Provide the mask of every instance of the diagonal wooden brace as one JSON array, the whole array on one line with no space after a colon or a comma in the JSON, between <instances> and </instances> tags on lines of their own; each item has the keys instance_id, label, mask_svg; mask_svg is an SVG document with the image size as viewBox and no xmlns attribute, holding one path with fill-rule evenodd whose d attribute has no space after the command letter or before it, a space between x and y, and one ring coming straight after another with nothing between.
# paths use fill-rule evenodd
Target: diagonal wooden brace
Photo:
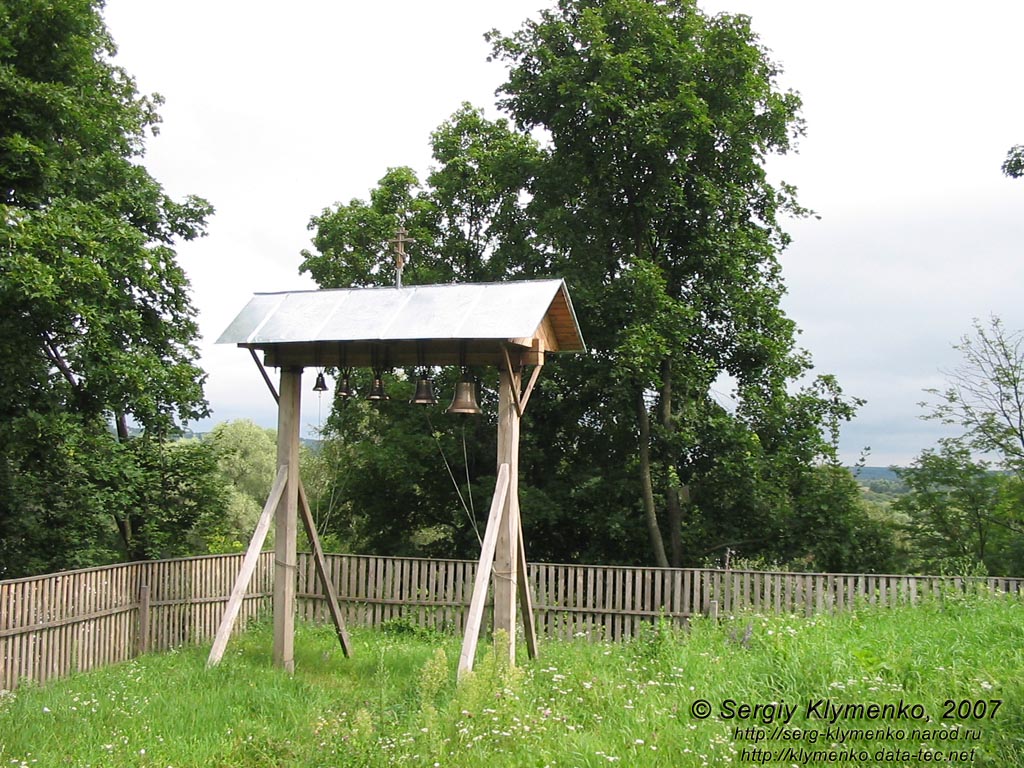
<instances>
[{"instance_id":1,"label":"diagonal wooden brace","mask_svg":"<svg viewBox=\"0 0 1024 768\"><path fill-rule=\"evenodd\" d=\"M518 593L524 628L525 639L529 658L536 659L538 655L537 635L534 618L532 594L528 577L528 569L525 552L522 527L520 518L518 538Z\"/></svg>"},{"instance_id":2,"label":"diagonal wooden brace","mask_svg":"<svg viewBox=\"0 0 1024 768\"><path fill-rule=\"evenodd\" d=\"M509 486L509 464L502 464L499 470L494 493L490 509L488 522L481 550L481 556L477 567L469 611L467 616L457 674L459 679L472 670L476 652L494 559L500 525L506 497Z\"/></svg>"},{"instance_id":3,"label":"diagonal wooden brace","mask_svg":"<svg viewBox=\"0 0 1024 768\"><path fill-rule=\"evenodd\" d=\"M207 668L220 663L250 581L255 569L275 512L287 485L288 465L280 465L272 489L258 522L230 596L207 661Z\"/></svg>"},{"instance_id":4,"label":"diagonal wooden brace","mask_svg":"<svg viewBox=\"0 0 1024 768\"><path fill-rule=\"evenodd\" d=\"M327 599L329 609L343 653L347 657L351 657L352 653L351 644L346 629L334 586L327 567L326 558L319 539L304 488L300 480L299 489L299 506L300 516L311 545L316 570Z\"/></svg>"}]
</instances>

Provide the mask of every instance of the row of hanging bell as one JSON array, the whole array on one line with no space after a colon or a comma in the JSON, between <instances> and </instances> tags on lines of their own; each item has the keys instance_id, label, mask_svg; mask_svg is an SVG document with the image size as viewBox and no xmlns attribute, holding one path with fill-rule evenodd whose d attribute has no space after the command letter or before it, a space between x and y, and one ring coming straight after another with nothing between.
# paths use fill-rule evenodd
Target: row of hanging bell
<instances>
[{"instance_id":1,"label":"row of hanging bell","mask_svg":"<svg viewBox=\"0 0 1024 768\"><path fill-rule=\"evenodd\" d=\"M379 374L375 374L374 381L367 399L374 401L386 400L389 399L384 390L383 381ZM340 381L336 393L336 397L346 399L351 397L356 393L350 382L350 374L344 373ZM321 372L317 374L315 383L313 387L313 391L320 393L327 391L328 387L324 374Z\"/></svg>"},{"instance_id":2,"label":"row of hanging bell","mask_svg":"<svg viewBox=\"0 0 1024 768\"><path fill-rule=\"evenodd\" d=\"M350 374L344 373L336 391L336 396L342 398L350 398L356 393L350 382ZM374 400L388 399L384 392L382 379L375 377L374 384L367 399ZM327 391L328 387L324 374L320 371L317 375L313 389L313 391L320 393Z\"/></svg>"},{"instance_id":3,"label":"row of hanging bell","mask_svg":"<svg viewBox=\"0 0 1024 768\"><path fill-rule=\"evenodd\" d=\"M459 414L482 414L476 398L476 386L474 381L465 373L457 383L453 400L446 413ZM414 404L433 405L437 403L432 381L424 374L417 378L416 390L410 403ZM373 401L382 401L390 399L385 392L381 374L375 371L373 383L366 399ZM354 391L350 383L350 377L347 373L342 376L336 393L338 397L347 398L353 395ZM317 374L313 390L317 392L324 392L328 389L323 372Z\"/></svg>"},{"instance_id":4,"label":"row of hanging bell","mask_svg":"<svg viewBox=\"0 0 1024 768\"><path fill-rule=\"evenodd\" d=\"M450 414L469 414L474 415L482 412L477 402L475 382L466 374L457 382L454 396L452 402L446 412ZM431 405L436 404L437 399L434 393L432 381L423 373L417 380L415 394L409 403L416 404Z\"/></svg>"}]
</instances>

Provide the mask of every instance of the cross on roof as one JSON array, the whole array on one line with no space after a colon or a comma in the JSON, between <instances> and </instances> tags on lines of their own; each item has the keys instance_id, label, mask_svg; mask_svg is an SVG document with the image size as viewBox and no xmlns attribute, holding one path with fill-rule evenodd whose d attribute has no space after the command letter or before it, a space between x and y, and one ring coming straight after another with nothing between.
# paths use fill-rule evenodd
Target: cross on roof
<instances>
[{"instance_id":1,"label":"cross on roof","mask_svg":"<svg viewBox=\"0 0 1024 768\"><path fill-rule=\"evenodd\" d=\"M396 237L389 241L394 247L396 267L396 288L402 288L402 276L407 257L404 248L405 243L411 243L415 240L407 237L408 231L402 226L397 230Z\"/></svg>"}]
</instances>

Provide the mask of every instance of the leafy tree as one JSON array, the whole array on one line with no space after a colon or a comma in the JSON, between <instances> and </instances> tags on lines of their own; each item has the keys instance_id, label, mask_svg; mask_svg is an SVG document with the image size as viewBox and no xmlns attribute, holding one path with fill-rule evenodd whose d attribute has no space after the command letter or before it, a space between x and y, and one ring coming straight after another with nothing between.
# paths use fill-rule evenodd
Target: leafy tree
<instances>
[{"instance_id":1,"label":"leafy tree","mask_svg":"<svg viewBox=\"0 0 1024 768\"><path fill-rule=\"evenodd\" d=\"M310 221L315 250L304 251L302 267L323 287L390 285L394 283L394 260L389 243L401 225L413 241L408 249L411 258L403 277L406 284L499 280L524 271L531 257L533 230L522 193L539 151L533 139L512 130L505 120L486 120L482 111L464 104L430 136L435 164L423 184L410 168L390 168L365 200L355 200L326 209ZM494 424L486 418L452 420L443 414L443 407L409 408L414 368L386 378L393 402L372 406L358 400L339 402L325 427L324 442L314 461L316 478L309 489L321 529L353 551L473 555L480 548L475 533L482 525L458 498L488 499L494 485ZM456 376L449 370L436 377L437 392L451 392ZM482 402L496 401L495 382L483 381ZM442 450L453 466L454 486L440 454ZM525 482L521 490L524 497L530 493Z\"/></svg>"},{"instance_id":2,"label":"leafy tree","mask_svg":"<svg viewBox=\"0 0 1024 768\"><path fill-rule=\"evenodd\" d=\"M963 427L965 444L975 452L994 455L1000 468L1014 472L1024 480L1024 333L1008 330L998 317L992 316L987 324L974 320L974 335L964 335L954 347L961 353L962 363L947 374L947 386L944 390L932 389L926 391L937 400L921 403L927 410L926 418Z\"/></svg>"},{"instance_id":3,"label":"leafy tree","mask_svg":"<svg viewBox=\"0 0 1024 768\"><path fill-rule=\"evenodd\" d=\"M494 484L495 426L481 417L452 417L444 414L445 402L433 406L409 405L414 382L400 373L385 378L389 401L373 404L360 397L339 401L324 427L322 444L312 460L312 476L307 488L319 531L349 551L399 555L476 556L479 552L478 532L482 536L488 500ZM356 387L365 392L370 380L359 373ZM454 370L445 383L454 388Z\"/></svg>"},{"instance_id":4,"label":"leafy tree","mask_svg":"<svg viewBox=\"0 0 1024 768\"><path fill-rule=\"evenodd\" d=\"M170 557L202 553L225 525L226 486L216 472L216 455L211 444L194 441L166 441L143 436L121 444L101 423L85 424L78 414L31 414L18 422L20 428L35 428L8 450L0 467L0 485L4 490L4 499L18 514L0 514L0 575L5 578L129 560Z\"/></svg>"},{"instance_id":5,"label":"leafy tree","mask_svg":"<svg viewBox=\"0 0 1024 768\"><path fill-rule=\"evenodd\" d=\"M427 177L430 193L432 226L438 246L435 260L439 267L443 266L442 281L482 281L514 278L530 270L536 244L532 220L527 211L523 192L541 156L536 141L510 127L506 120L487 120L482 110L465 103L431 135L433 159L439 164Z\"/></svg>"},{"instance_id":6,"label":"leafy tree","mask_svg":"<svg viewBox=\"0 0 1024 768\"><path fill-rule=\"evenodd\" d=\"M804 469L790 488L793 504L793 517L782 536L778 559L783 562L800 563L804 570L832 572L863 572L886 573L901 572L906 568L907 559L892 515L881 514L870 509L861 498L858 484L848 469L830 463Z\"/></svg>"},{"instance_id":7,"label":"leafy tree","mask_svg":"<svg viewBox=\"0 0 1024 768\"><path fill-rule=\"evenodd\" d=\"M1007 176L1011 178L1019 178L1024 176L1024 145L1016 145L1008 151L1007 156L1002 166L1002 172Z\"/></svg>"},{"instance_id":8,"label":"leafy tree","mask_svg":"<svg viewBox=\"0 0 1024 768\"><path fill-rule=\"evenodd\" d=\"M1020 482L1014 477L992 471L990 463L974 459L969 445L959 438L941 439L938 449L924 450L910 466L897 472L911 490L892 504L910 517L909 531L925 570L946 572L952 564L966 561L983 564L988 573L1018 573L1024 564L1018 557L1019 542L1013 542L1024 532L1019 513L1014 508L1020 505Z\"/></svg>"},{"instance_id":9,"label":"leafy tree","mask_svg":"<svg viewBox=\"0 0 1024 768\"><path fill-rule=\"evenodd\" d=\"M266 501L271 489L271 484L276 473L277 449L276 430L260 427L250 420L243 419L218 423L204 439L213 445L217 458L217 471L227 484L255 510L254 523Z\"/></svg>"},{"instance_id":10,"label":"leafy tree","mask_svg":"<svg viewBox=\"0 0 1024 768\"><path fill-rule=\"evenodd\" d=\"M218 423L203 440L212 452L216 463L213 474L218 480L220 491L224 500L220 514L204 522L196 544L198 548L215 552L241 551L245 548L268 497L276 470L276 430L258 427L253 421L245 419Z\"/></svg>"},{"instance_id":11,"label":"leafy tree","mask_svg":"<svg viewBox=\"0 0 1024 768\"><path fill-rule=\"evenodd\" d=\"M551 141L534 185L534 210L551 245L550 270L571 280L589 344L612 364L588 372L601 377L600 386L621 391L626 402L612 413L632 413L642 501L651 550L657 564L682 564L683 487L693 469L685 463L685 414L706 395L719 374L728 372L745 384L778 374L784 377L793 342L793 326L778 307L783 288L775 252L788 241L776 219L782 211L800 212L790 188L770 185L762 163L768 154L786 152L802 130L798 96L776 88L777 69L752 33L747 17L703 14L691 0L654 3L643 0L564 0L510 37L492 32L493 56L511 64L500 102L524 130L543 130ZM658 519L655 482L659 475L666 520ZM667 552L661 529L670 535Z\"/></svg>"},{"instance_id":12,"label":"leafy tree","mask_svg":"<svg viewBox=\"0 0 1024 768\"><path fill-rule=\"evenodd\" d=\"M532 230L521 195L538 156L537 142L512 130L505 120L489 121L480 110L464 104L431 135L432 156L438 165L428 174L425 187L411 168L390 168L366 201L357 199L326 209L310 221L315 251L304 250L300 271L309 273L323 288L394 284L394 258L390 244L399 226L405 226L412 241L409 250L412 257L404 278L406 284L422 284L503 279L523 271L532 254Z\"/></svg>"},{"instance_id":13,"label":"leafy tree","mask_svg":"<svg viewBox=\"0 0 1024 768\"><path fill-rule=\"evenodd\" d=\"M45 456L62 456L73 462L82 500L107 503L91 486L104 487L104 461L114 454L130 461L115 445L86 459L74 454L76 444L96 447L114 439L104 425L112 418L120 442L128 440L130 418L155 436L171 434L175 419L188 420L206 415L201 370L195 365L197 328L184 273L175 261L174 242L199 236L212 207L198 197L174 202L139 163L146 134L157 129L159 97L140 96L130 75L113 63L115 47L103 24L98 1L86 0L25 0L0 7L0 213L4 223L0 235L0 457L5 485L0 491L0 528L26 530L16 519L23 505L58 503L63 492L32 483L22 476L46 477ZM111 509L81 507L65 512L92 520ZM56 527L72 532L77 525L63 518ZM32 499L11 494L29 492L33 486L39 494ZM40 540L60 533L39 531Z\"/></svg>"},{"instance_id":14,"label":"leafy tree","mask_svg":"<svg viewBox=\"0 0 1024 768\"><path fill-rule=\"evenodd\" d=\"M1007 329L998 317L992 316L986 324L975 319L973 335L965 335L955 347L962 355L961 365L947 373L947 388L927 390L934 399L921 405L926 408L925 417L960 427L964 432L959 437L941 440L938 449L925 449L909 469L899 472L911 491L893 505L911 515L911 538L919 548L925 566L940 564L951 559L969 557L994 573L1020 573L1024 565L1019 553L1024 549L1024 334Z\"/></svg>"},{"instance_id":15,"label":"leafy tree","mask_svg":"<svg viewBox=\"0 0 1024 768\"><path fill-rule=\"evenodd\" d=\"M7 423L0 428L5 441L0 469L0 578L14 578L59 570L118 562L123 554L113 516L107 510L117 509L122 502L116 478L119 472L117 443L102 432L101 425L85 429L77 416L57 413L45 414L27 413L14 424Z\"/></svg>"},{"instance_id":16,"label":"leafy tree","mask_svg":"<svg viewBox=\"0 0 1024 768\"><path fill-rule=\"evenodd\" d=\"M418 193L420 183L413 169L401 167L389 169L367 201L353 199L347 205L337 204L311 219L309 229L315 231L313 239L314 251L303 250L300 272L307 272L323 288L354 287L394 284L394 263L389 244L399 226L413 213L419 212L424 207ZM419 244L425 235L419 227L412 226L411 237ZM415 257L410 265L410 275L423 268Z\"/></svg>"},{"instance_id":17,"label":"leafy tree","mask_svg":"<svg viewBox=\"0 0 1024 768\"><path fill-rule=\"evenodd\" d=\"M157 126L156 97L140 97L130 76L110 61L115 51L95 4L85 0L29 1L7 6L0 55L2 134L0 161L4 226L0 286L5 344L0 350L7 395L39 398L36 388L56 396L61 404L80 412L129 415L145 426L167 430L173 415L186 420L206 415L201 386L203 374L194 364L196 327L185 275L174 260L173 241L199 236L210 205L195 198L176 204L135 160L141 155L145 133Z\"/></svg>"},{"instance_id":18,"label":"leafy tree","mask_svg":"<svg viewBox=\"0 0 1024 768\"><path fill-rule=\"evenodd\" d=\"M590 354L549 360L525 418L520 484L528 548L533 558L695 564L715 545L741 536L761 551L790 554L786 526L797 518L824 543L819 526L836 526L837 538L870 522L853 486L830 477L836 451L832 433L856 408L831 379L812 383L797 396L788 395L810 364L794 347L794 326L778 306L784 290L776 254L788 241L777 220L785 213L802 214L791 187L769 184L762 164L768 154L787 151L802 130L798 98L775 87L776 70L743 17L703 15L692 1L564 0L510 37L492 32L493 57L509 63L509 79L499 92L516 128L465 105L431 137L436 162L424 185L410 169L391 169L368 199L326 210L311 221L316 252L305 252L303 266L323 287L390 284L392 271L386 244L400 223L415 240L408 282L565 276L571 288ZM425 446L409 445L400 454L385 446L421 441L425 433L406 407L369 409L349 402L335 414L338 497L351 500L333 519L359 522L345 532L372 546L417 548L414 532L426 530L442 493ZM483 418L469 447L470 485L481 484L488 495L493 481L493 450L481 450L493 428ZM735 378L740 406L730 413L714 403L710 390L724 373ZM457 508L442 516L454 549L473 539ZM853 563L864 554L838 545L816 548L817 562ZM796 497L812 492L846 514L844 527ZM384 487L402 503L387 505L379 492Z\"/></svg>"},{"instance_id":19,"label":"leafy tree","mask_svg":"<svg viewBox=\"0 0 1024 768\"><path fill-rule=\"evenodd\" d=\"M892 571L899 561L894 527L885 519L868 513L852 474L835 460L835 442L839 435L821 427L825 424L838 431L839 423L851 417L859 401L847 399L833 377L823 375L801 389L791 393L784 390L747 396L735 415L716 404L709 404L698 426L689 460L694 469L689 485L692 504L683 542L702 559L721 556L726 549L743 558L761 558L798 570L853 571Z\"/></svg>"},{"instance_id":20,"label":"leafy tree","mask_svg":"<svg viewBox=\"0 0 1024 768\"><path fill-rule=\"evenodd\" d=\"M119 504L111 508L129 560L172 558L207 552L209 539L221 534L226 525L224 513L227 491L217 472L217 454L210 443L193 440L168 441L142 436L119 447L128 454L124 476L117 478L120 489Z\"/></svg>"}]
</instances>

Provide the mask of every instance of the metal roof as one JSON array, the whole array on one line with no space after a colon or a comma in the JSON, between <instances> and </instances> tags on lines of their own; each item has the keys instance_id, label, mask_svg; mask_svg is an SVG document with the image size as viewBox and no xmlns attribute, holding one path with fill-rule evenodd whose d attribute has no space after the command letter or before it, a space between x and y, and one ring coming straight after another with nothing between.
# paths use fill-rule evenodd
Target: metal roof
<instances>
[{"instance_id":1,"label":"metal roof","mask_svg":"<svg viewBox=\"0 0 1024 768\"><path fill-rule=\"evenodd\" d=\"M501 355L499 342L530 348L534 339L543 338L543 351L582 351L585 347L564 280L557 279L475 284L455 284L322 290L255 294L217 341L264 350L271 364L336 365L344 356L351 365L367 364L368 358L386 355L390 364L415 363L448 364L469 356L468 362L491 362Z\"/></svg>"}]
</instances>

